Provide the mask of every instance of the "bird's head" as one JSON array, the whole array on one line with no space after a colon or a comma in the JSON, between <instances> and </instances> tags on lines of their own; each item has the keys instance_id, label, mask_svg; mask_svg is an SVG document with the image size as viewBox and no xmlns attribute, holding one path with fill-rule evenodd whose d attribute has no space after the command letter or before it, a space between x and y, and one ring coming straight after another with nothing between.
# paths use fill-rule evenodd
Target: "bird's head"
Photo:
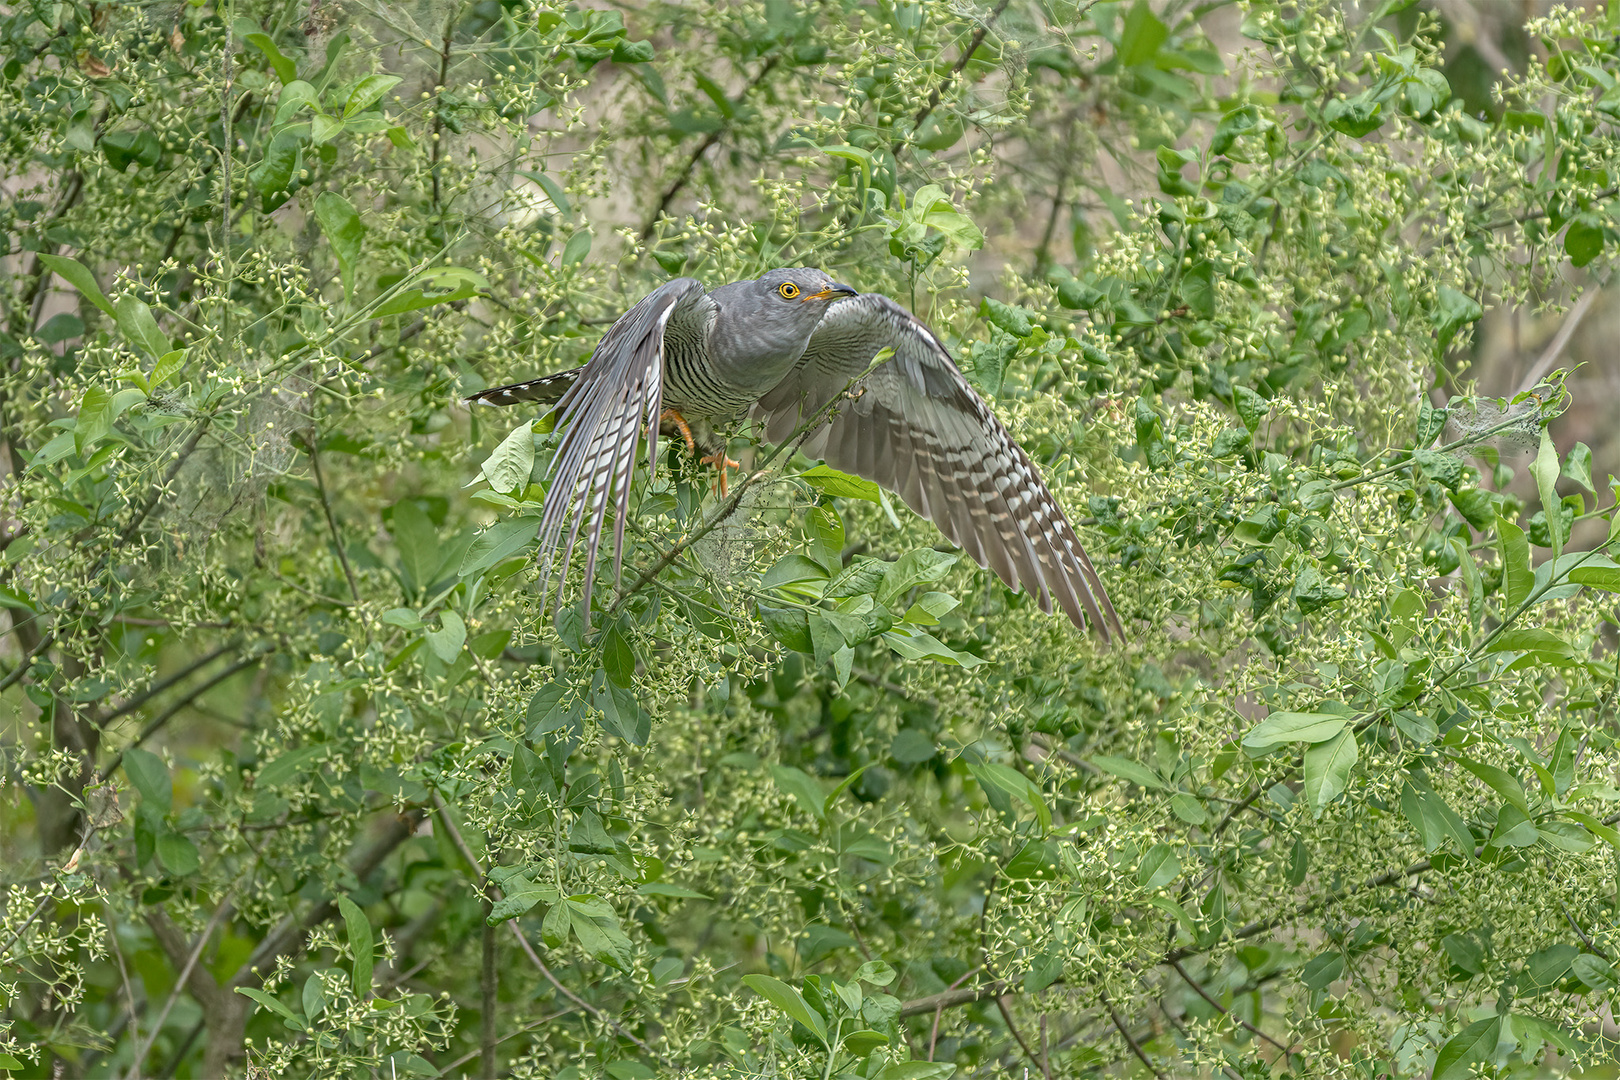
<instances>
[{"instance_id":1,"label":"bird's head","mask_svg":"<svg viewBox=\"0 0 1620 1080\"><path fill-rule=\"evenodd\" d=\"M711 343L717 346L717 362L739 374L746 368L765 376L775 368L797 361L828 308L839 299L857 295L855 290L834 280L823 271L809 268L774 269L755 279L722 286L709 294L720 310Z\"/></svg>"}]
</instances>

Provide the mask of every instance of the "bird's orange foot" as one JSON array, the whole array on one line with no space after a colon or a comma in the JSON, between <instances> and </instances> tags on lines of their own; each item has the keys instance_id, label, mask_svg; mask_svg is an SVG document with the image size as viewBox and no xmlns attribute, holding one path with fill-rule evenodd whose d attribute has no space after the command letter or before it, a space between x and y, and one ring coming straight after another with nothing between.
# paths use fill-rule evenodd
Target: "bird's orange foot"
<instances>
[{"instance_id":1,"label":"bird's orange foot","mask_svg":"<svg viewBox=\"0 0 1620 1080\"><path fill-rule=\"evenodd\" d=\"M728 494L727 468L740 468L740 462L727 457L723 448L699 459L700 464L716 466L719 473L719 491L722 498Z\"/></svg>"},{"instance_id":2,"label":"bird's orange foot","mask_svg":"<svg viewBox=\"0 0 1620 1080\"><path fill-rule=\"evenodd\" d=\"M664 408L660 415L660 424L666 421L672 423L683 438L689 453L696 453L696 443L689 424L679 412L672 408Z\"/></svg>"}]
</instances>

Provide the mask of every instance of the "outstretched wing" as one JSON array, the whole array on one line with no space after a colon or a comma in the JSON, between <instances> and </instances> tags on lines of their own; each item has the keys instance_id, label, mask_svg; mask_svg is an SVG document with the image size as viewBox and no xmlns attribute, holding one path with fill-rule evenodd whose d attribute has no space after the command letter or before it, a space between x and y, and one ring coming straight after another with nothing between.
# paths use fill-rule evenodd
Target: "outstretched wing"
<instances>
[{"instance_id":1,"label":"outstretched wing","mask_svg":"<svg viewBox=\"0 0 1620 1080\"><path fill-rule=\"evenodd\" d=\"M647 426L649 468L656 459L658 419L661 412L665 330L673 318L701 320L710 303L699 281L682 277L666 283L639 302L610 327L587 362L558 399L559 427L564 433L551 464L553 479L543 506L539 531L542 595L546 594L559 547L563 555L558 598L582 529L587 541L583 611L588 626L597 556L610 492L616 495L614 574L617 581L621 569L624 533L636 446L643 423Z\"/></svg>"},{"instance_id":2,"label":"outstretched wing","mask_svg":"<svg viewBox=\"0 0 1620 1080\"><path fill-rule=\"evenodd\" d=\"M523 382L487 389L467 396L462 400L500 406L505 406L522 403L556 403L572 387L584 370L584 367L577 367Z\"/></svg>"},{"instance_id":3,"label":"outstretched wing","mask_svg":"<svg viewBox=\"0 0 1620 1080\"><path fill-rule=\"evenodd\" d=\"M916 511L930 518L949 539L1014 589L1021 585L1050 613L1054 598L1078 627L1089 623L1105 641L1124 632L1102 583L1069 522L1028 457L960 373L945 348L925 325L889 298L871 293L835 303L813 336L797 369L762 398L754 414L764 421L766 438L783 442L866 370L877 351L891 347L894 355L863 380L803 446L805 453L898 493Z\"/></svg>"}]
</instances>

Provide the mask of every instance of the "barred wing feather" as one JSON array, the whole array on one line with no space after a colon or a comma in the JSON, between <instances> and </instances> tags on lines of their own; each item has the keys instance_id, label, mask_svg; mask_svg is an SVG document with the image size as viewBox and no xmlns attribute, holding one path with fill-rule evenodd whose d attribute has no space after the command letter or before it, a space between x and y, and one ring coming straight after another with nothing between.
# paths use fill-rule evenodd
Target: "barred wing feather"
<instances>
[{"instance_id":1,"label":"barred wing feather","mask_svg":"<svg viewBox=\"0 0 1620 1080\"><path fill-rule=\"evenodd\" d=\"M1048 613L1056 602L1077 626L1089 624L1106 641L1124 632L1100 579L1070 523L1029 458L960 373L948 353L928 328L898 304L878 294L864 294L835 304L826 314L795 371L763 397L755 411L769 441L783 442L866 370L877 351L891 347L894 355L871 372L802 447L807 454L894 491L980 564L995 572L1011 588L1024 587Z\"/></svg>"},{"instance_id":2,"label":"barred wing feather","mask_svg":"<svg viewBox=\"0 0 1620 1080\"><path fill-rule=\"evenodd\" d=\"M694 317L708 301L700 282L683 277L664 284L625 313L605 334L584 368L554 377L574 376L557 402L558 426L564 432L552 462L552 482L544 503L539 531L542 596L547 592L559 547L562 553L558 599L582 530L586 539L583 611L588 626L597 557L609 498L615 498L614 563L615 581L621 574L624 534L636 447L643 424L647 430L649 468L656 459L658 422L662 406L665 330L673 317Z\"/></svg>"}]
</instances>

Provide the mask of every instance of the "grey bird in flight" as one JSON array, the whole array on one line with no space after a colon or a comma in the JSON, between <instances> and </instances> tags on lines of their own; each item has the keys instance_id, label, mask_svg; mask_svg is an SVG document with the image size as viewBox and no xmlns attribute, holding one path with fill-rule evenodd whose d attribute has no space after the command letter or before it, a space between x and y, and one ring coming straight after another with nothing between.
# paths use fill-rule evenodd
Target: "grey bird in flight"
<instances>
[{"instance_id":1,"label":"grey bird in flight","mask_svg":"<svg viewBox=\"0 0 1620 1080\"><path fill-rule=\"evenodd\" d=\"M890 348L894 354L873 369L801 444L805 455L893 490L982 566L992 569L1010 588L1024 587L1049 614L1055 602L1079 628L1089 627L1105 641L1124 637L1121 623L1072 526L1027 456L961 374L937 336L901 306L881 294L860 294L816 269L790 268L708 290L694 278L675 278L652 292L611 325L584 367L479 392L466 399L498 405L554 401L563 433L552 463L553 480L543 504L539 555L547 579L560 546L563 580L582 531L587 539L583 611L589 616L596 561L610 495L615 498L615 580L619 578L636 444L646 426L649 468L655 466L659 423L669 421L692 445L694 427L709 441L714 427L750 415L774 444L789 439L869 368L877 352ZM727 467L723 444L702 461Z\"/></svg>"}]
</instances>

